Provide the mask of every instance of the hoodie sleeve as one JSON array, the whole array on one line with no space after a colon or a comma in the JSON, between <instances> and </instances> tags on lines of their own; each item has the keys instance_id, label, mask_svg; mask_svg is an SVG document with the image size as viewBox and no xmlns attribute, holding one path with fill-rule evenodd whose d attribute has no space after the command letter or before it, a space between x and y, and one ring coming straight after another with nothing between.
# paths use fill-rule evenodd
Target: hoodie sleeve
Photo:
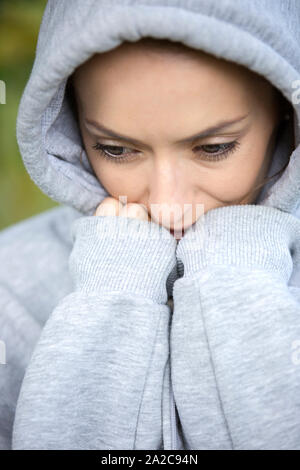
<instances>
[{"instance_id":1,"label":"hoodie sleeve","mask_svg":"<svg viewBox=\"0 0 300 470\"><path fill-rule=\"evenodd\" d=\"M176 261L175 253L176 241L166 229L154 223L138 219L113 216L83 216L73 222L72 233L74 244L69 260L70 273L74 282L74 291L61 300L47 320L33 353L25 374L17 404L14 423L12 449L119 449L160 448L162 435L161 400L163 376L169 353L168 333L169 329L170 311L167 301L166 280Z\"/></svg>"},{"instance_id":2,"label":"hoodie sleeve","mask_svg":"<svg viewBox=\"0 0 300 470\"><path fill-rule=\"evenodd\" d=\"M294 262L299 262L300 222L289 214L267 206L243 205L218 208L204 214L204 225L197 221L195 231L188 231L178 244L176 252L177 258L184 266L184 276L175 282L173 291L174 309L170 342L173 365L172 375L174 394L184 433L191 449L265 449L300 449L300 288L288 285Z\"/></svg>"},{"instance_id":3,"label":"hoodie sleeve","mask_svg":"<svg viewBox=\"0 0 300 470\"><path fill-rule=\"evenodd\" d=\"M32 351L32 346L38 339L40 332L40 326L35 320L15 293L1 280L0 283L0 450L11 450L12 440L12 431L16 405L25 370L30 358Z\"/></svg>"}]
</instances>

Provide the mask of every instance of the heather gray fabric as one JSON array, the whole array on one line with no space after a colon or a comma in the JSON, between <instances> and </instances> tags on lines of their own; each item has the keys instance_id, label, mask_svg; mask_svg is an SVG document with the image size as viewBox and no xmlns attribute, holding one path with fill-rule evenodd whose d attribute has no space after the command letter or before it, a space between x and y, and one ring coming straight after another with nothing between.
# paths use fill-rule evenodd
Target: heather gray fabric
<instances>
[{"instance_id":1,"label":"heather gray fabric","mask_svg":"<svg viewBox=\"0 0 300 470\"><path fill-rule=\"evenodd\" d=\"M300 4L295 0L231 0L215 1L157 0L139 1L53 0L48 2L41 26L34 66L21 100L17 123L17 138L24 163L30 176L43 192L63 205L0 232L0 339L6 343L6 364L0 364L0 449L300 449L300 316L300 142L299 123L300 55ZM82 140L65 92L66 80L75 68L94 54L117 47L123 40L137 41L142 36L166 37L241 64L266 77L293 105L293 115L280 128L269 177L291 160L281 177L266 186L253 205L223 207L207 212L177 244L169 232L153 223L131 219L127 224L121 218L92 216L96 207L107 194L95 176L83 151L84 172L79 163ZM174 312L166 301L173 292Z\"/></svg>"}]
</instances>

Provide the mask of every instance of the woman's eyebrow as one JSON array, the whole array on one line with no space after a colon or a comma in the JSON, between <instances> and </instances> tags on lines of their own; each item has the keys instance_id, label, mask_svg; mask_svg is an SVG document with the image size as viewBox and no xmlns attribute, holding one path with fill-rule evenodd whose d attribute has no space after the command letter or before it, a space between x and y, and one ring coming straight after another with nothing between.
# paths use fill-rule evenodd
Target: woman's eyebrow
<instances>
[{"instance_id":1,"label":"woman's eyebrow","mask_svg":"<svg viewBox=\"0 0 300 470\"><path fill-rule=\"evenodd\" d=\"M199 139L205 137L209 136L232 125L245 119L251 113L247 113L246 115L227 121L222 121L213 126L210 127L197 134L175 142L175 144L182 144L191 142ZM112 130L106 127L102 124L93 120L88 119L84 119L85 123L92 126L99 131L117 140L124 141L129 143L133 145L144 146L145 144L138 140L125 135L119 134Z\"/></svg>"}]
</instances>

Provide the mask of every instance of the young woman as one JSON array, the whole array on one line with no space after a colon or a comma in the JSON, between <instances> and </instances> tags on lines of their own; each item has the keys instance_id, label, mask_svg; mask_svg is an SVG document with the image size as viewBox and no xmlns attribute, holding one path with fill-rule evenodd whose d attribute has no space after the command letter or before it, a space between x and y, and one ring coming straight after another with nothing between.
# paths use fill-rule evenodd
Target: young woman
<instances>
[{"instance_id":1,"label":"young woman","mask_svg":"<svg viewBox=\"0 0 300 470\"><path fill-rule=\"evenodd\" d=\"M47 4L40 31L35 63L21 101L17 123L17 137L24 163L35 184L63 206L25 221L1 232L1 334L8 356L0 380L0 442L3 449L300 449L300 226L299 215L300 191L299 78L300 8L298 2L174 1L117 2L53 0Z\"/></svg>"}]
</instances>

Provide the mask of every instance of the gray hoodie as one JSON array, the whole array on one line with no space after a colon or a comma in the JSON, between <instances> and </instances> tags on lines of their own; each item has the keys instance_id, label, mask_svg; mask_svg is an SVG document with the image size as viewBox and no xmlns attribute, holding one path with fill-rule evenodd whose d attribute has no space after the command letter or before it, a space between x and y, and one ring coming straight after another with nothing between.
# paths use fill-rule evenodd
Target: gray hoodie
<instances>
[{"instance_id":1,"label":"gray hoodie","mask_svg":"<svg viewBox=\"0 0 300 470\"><path fill-rule=\"evenodd\" d=\"M17 139L25 167L38 187L61 206L11 226L0 233L0 449L300 449L300 71L300 4L298 0L83 0L50 0L46 6L40 30L34 65L20 103L17 124ZM65 90L68 77L81 64L94 54L116 48L123 40L136 41L143 36L168 38L243 65L267 78L292 105L291 119L281 125L269 173L273 175L289 161L284 173L264 187L253 205L219 207L206 213L204 244L201 217L177 244L168 230L151 222L110 216L94 217L93 212L107 194L96 177L83 150L83 169L79 162L82 140ZM172 296L174 308L168 301Z\"/></svg>"}]
</instances>

